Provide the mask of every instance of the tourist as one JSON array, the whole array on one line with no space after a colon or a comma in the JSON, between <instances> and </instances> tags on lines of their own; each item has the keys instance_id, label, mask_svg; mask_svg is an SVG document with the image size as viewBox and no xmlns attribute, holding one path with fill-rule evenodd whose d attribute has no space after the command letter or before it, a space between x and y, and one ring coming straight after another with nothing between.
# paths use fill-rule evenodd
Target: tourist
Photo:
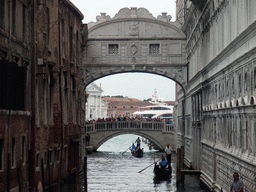
<instances>
[{"instance_id":1,"label":"tourist","mask_svg":"<svg viewBox=\"0 0 256 192\"><path fill-rule=\"evenodd\" d=\"M164 157L163 155L162 158L162 159L160 163L161 167L164 168L166 167L167 162Z\"/></svg>"},{"instance_id":2,"label":"tourist","mask_svg":"<svg viewBox=\"0 0 256 192\"><path fill-rule=\"evenodd\" d=\"M169 145L168 143L167 146L165 149L166 156L168 165L169 165L170 168L171 164L170 166L171 163L171 154L173 150Z\"/></svg>"},{"instance_id":3,"label":"tourist","mask_svg":"<svg viewBox=\"0 0 256 192\"><path fill-rule=\"evenodd\" d=\"M86 137L86 146L89 146L90 136L87 132Z\"/></svg>"},{"instance_id":4,"label":"tourist","mask_svg":"<svg viewBox=\"0 0 256 192\"><path fill-rule=\"evenodd\" d=\"M239 179L239 175L236 171L233 175L234 179L231 184L230 191L231 192L243 192L243 181Z\"/></svg>"}]
</instances>

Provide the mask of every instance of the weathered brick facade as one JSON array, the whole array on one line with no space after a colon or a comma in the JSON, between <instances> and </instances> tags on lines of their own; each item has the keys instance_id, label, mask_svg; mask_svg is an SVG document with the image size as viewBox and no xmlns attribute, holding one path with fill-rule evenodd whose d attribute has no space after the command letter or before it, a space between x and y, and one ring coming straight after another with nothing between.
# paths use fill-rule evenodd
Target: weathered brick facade
<instances>
[{"instance_id":1,"label":"weathered brick facade","mask_svg":"<svg viewBox=\"0 0 256 192\"><path fill-rule=\"evenodd\" d=\"M49 186L60 178L65 178L79 170L81 155L79 142L81 142L81 122L83 122L81 114L81 103L84 96L81 88L80 67L80 51L81 37L80 32L83 16L79 10L68 0L39 0L35 1L27 0L0 0L0 150L1 154L0 169L0 191L13 190L26 190L35 191L40 180L45 188Z\"/></svg>"},{"instance_id":2,"label":"weathered brick facade","mask_svg":"<svg viewBox=\"0 0 256 192\"><path fill-rule=\"evenodd\" d=\"M28 178L29 173L28 168L29 165L28 156L29 123L30 119L29 94L29 67L29 30L28 13L29 1L25 0L17 1L0 0L0 191L14 190L19 188L19 181L20 183L20 189L27 190Z\"/></svg>"}]
</instances>

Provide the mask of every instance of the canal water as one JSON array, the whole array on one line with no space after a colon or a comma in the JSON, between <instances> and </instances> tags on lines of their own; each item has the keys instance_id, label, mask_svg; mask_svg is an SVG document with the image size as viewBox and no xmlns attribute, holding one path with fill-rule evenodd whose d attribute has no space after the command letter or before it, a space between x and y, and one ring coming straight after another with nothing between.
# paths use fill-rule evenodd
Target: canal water
<instances>
[{"instance_id":1,"label":"canal water","mask_svg":"<svg viewBox=\"0 0 256 192\"><path fill-rule=\"evenodd\" d=\"M184 184L176 188L176 177L175 173L176 167L176 155L172 154L172 162L171 164L173 169L172 176L169 180L163 181L154 180L153 165L147 168L146 167L152 164L154 160L158 160L164 153L153 149L149 149L148 145L142 142L140 147L144 148L144 156L140 158L133 157L128 149L138 136L129 134L125 135L121 135L111 139L102 145L98 150L98 151L88 155L88 169L87 173L88 177L88 192L152 192L154 191L159 192L167 191L176 192L207 192L199 184L199 179L195 176L186 176ZM141 173L137 173L144 169ZM123 153L126 149L127 151Z\"/></svg>"}]
</instances>

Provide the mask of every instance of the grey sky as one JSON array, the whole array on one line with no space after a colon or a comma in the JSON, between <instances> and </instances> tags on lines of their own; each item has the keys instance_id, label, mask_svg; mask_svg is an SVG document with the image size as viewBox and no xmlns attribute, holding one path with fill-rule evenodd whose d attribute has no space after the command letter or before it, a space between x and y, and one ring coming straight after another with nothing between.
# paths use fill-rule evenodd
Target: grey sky
<instances>
[{"instance_id":1,"label":"grey sky","mask_svg":"<svg viewBox=\"0 0 256 192\"><path fill-rule=\"evenodd\" d=\"M92 21L95 22L96 20L96 16L101 14L99 13L105 13L111 17L112 19L118 11L123 8L126 7L130 8L131 7L143 7L147 9L155 18L163 12L167 12L167 14L172 16L172 20L175 20L175 12L176 6L175 1L177 0L157 0L159 1L133 0L124 1L116 0L99 0L95 1L75 0L71 0L72 3L82 12L84 16L84 20L83 21L84 23L88 23Z\"/></svg>"},{"instance_id":2,"label":"grey sky","mask_svg":"<svg viewBox=\"0 0 256 192\"><path fill-rule=\"evenodd\" d=\"M112 95L110 96L119 95L127 96L130 98L136 98L141 100L149 98L153 95L156 88L158 98L162 98L166 101L171 101L175 100L175 82L167 78L158 75L143 73L124 73L120 74L108 76L95 81L96 84L99 85L101 84L102 89L104 90L103 95Z\"/></svg>"},{"instance_id":3,"label":"grey sky","mask_svg":"<svg viewBox=\"0 0 256 192\"><path fill-rule=\"evenodd\" d=\"M122 74L114 75L102 78L94 82L98 85L102 84L102 88L104 91L103 95L120 95L127 96L131 98L136 98L141 100L149 98L150 99L156 88L158 97L162 98L167 101L175 100L175 82L171 80L157 75L141 73L126 73ZM145 7L155 18L163 12L167 12L167 15L171 15L174 22L175 18L175 11L176 7L175 0L160 0L156 2L152 1L140 0L131 0L127 1L113 0L99 0L95 1L75 0L70 1L83 13L84 17L83 23L96 22L96 16L101 13L105 13L112 18L117 14L119 10L125 7Z\"/></svg>"}]
</instances>

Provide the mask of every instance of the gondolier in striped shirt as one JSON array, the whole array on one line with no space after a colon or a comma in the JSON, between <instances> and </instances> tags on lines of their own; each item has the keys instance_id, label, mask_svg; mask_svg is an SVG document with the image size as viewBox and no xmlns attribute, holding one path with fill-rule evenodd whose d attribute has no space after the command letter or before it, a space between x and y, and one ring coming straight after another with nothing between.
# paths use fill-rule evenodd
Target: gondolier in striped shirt
<instances>
[{"instance_id":1,"label":"gondolier in striped shirt","mask_svg":"<svg viewBox=\"0 0 256 192\"><path fill-rule=\"evenodd\" d=\"M168 167L172 166L171 165L171 154L173 150L169 145L168 143L167 146L165 149L166 156L167 160Z\"/></svg>"}]
</instances>

